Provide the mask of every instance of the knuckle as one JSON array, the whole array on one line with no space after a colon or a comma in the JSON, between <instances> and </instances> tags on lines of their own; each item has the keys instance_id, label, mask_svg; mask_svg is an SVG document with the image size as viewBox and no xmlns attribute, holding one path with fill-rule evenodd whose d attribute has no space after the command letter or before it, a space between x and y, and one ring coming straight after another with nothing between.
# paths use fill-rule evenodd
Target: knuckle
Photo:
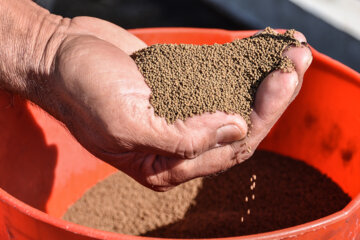
<instances>
[{"instance_id":1,"label":"knuckle","mask_svg":"<svg viewBox=\"0 0 360 240\"><path fill-rule=\"evenodd\" d=\"M189 136L185 141L184 147L185 145L184 158L188 159L192 159L197 157L198 156L199 156L203 149L203 144L201 141L197 141L197 139L193 136Z\"/></svg>"},{"instance_id":2,"label":"knuckle","mask_svg":"<svg viewBox=\"0 0 360 240\"><path fill-rule=\"evenodd\" d=\"M175 149L175 151L179 157L186 159L192 159L196 157L200 154L203 147L202 148L202 144L195 140L195 138L191 136L187 136L180 139L177 143Z\"/></svg>"}]
</instances>

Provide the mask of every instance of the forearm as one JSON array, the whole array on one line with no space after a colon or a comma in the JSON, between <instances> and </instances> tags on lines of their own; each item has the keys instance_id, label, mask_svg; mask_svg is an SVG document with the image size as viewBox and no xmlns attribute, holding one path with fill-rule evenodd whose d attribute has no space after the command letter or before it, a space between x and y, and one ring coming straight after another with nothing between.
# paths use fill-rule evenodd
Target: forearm
<instances>
[{"instance_id":1,"label":"forearm","mask_svg":"<svg viewBox=\"0 0 360 240\"><path fill-rule=\"evenodd\" d=\"M53 15L29 0L0 0L0 73L0 88L19 94L36 102L41 98L43 93L42 89L46 88L47 75L49 74L53 60L54 52L61 41L60 38L53 38L54 34L58 32L59 27L63 21L61 17Z\"/></svg>"}]
</instances>

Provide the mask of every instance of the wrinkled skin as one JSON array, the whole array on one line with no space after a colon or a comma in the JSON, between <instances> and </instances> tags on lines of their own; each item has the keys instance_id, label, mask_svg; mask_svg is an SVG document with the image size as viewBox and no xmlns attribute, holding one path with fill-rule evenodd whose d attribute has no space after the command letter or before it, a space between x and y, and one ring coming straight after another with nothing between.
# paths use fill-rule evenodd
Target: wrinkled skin
<instances>
[{"instance_id":1,"label":"wrinkled skin","mask_svg":"<svg viewBox=\"0 0 360 240\"><path fill-rule=\"evenodd\" d=\"M306 47L292 47L284 53L295 62L296 71L289 73L273 72L261 84L256 95L254 110L251 116L252 125L250 135L245 122L239 115L230 115L220 112L198 116L182 121L178 120L172 125L168 125L165 120L154 115L154 111L149 102L150 90L129 54L147 46L143 42L125 30L103 20L86 17L80 17L64 21L63 25L53 38L61 38L52 62L51 81L49 88L53 96L51 100L57 107L53 108L47 107L45 102L41 106L65 124L78 141L94 155L116 167L132 177L140 183L157 191L165 191L190 179L223 171L248 158L297 94L301 86L304 73L312 61L311 51ZM301 33L296 33L296 37L302 42L307 41Z\"/></svg>"}]
</instances>

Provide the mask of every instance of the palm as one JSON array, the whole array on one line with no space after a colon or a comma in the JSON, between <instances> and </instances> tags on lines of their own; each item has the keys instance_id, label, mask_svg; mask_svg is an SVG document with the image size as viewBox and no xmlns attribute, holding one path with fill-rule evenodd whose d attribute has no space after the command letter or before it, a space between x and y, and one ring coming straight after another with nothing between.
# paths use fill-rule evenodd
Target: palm
<instances>
[{"instance_id":1,"label":"palm","mask_svg":"<svg viewBox=\"0 0 360 240\"><path fill-rule=\"evenodd\" d=\"M71 39L67 39L64 43L61 50L61 54L58 58L58 62L56 72L61 80L58 84L65 84L70 87L67 92L78 109L73 110L78 111L83 108L86 113L92 115L91 120L97 122L91 123L97 126L103 128L102 131L112 131L119 123L124 124L128 121L130 117L136 117L136 112L144 114L145 105L149 92L145 84L130 57L120 49L100 39L90 36L82 36ZM113 141L113 139L98 139L106 145ZM68 115L69 119L66 119L65 122L74 120L72 115ZM92 108L90 114L86 109ZM77 129L80 125L72 126ZM85 121L90 119L79 119ZM105 124L111 124L106 127ZM77 124L76 122L69 125ZM82 116L85 118L89 116Z\"/></svg>"}]
</instances>

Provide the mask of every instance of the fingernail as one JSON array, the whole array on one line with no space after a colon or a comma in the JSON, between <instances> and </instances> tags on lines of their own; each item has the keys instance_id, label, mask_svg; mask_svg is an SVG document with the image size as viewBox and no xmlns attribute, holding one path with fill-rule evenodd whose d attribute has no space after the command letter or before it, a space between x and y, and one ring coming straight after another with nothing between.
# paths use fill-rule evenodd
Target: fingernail
<instances>
[{"instance_id":1,"label":"fingernail","mask_svg":"<svg viewBox=\"0 0 360 240\"><path fill-rule=\"evenodd\" d=\"M307 67L308 67L310 66L313 59L313 56L312 51L309 44L307 43L304 44L302 43L305 48L306 46L309 52L308 55L307 63L306 61Z\"/></svg>"},{"instance_id":2,"label":"fingernail","mask_svg":"<svg viewBox=\"0 0 360 240\"><path fill-rule=\"evenodd\" d=\"M240 140L245 136L245 133L239 129L240 128L235 125L228 125L221 127L217 130L216 137L216 141L218 144L225 143L229 143Z\"/></svg>"}]
</instances>

